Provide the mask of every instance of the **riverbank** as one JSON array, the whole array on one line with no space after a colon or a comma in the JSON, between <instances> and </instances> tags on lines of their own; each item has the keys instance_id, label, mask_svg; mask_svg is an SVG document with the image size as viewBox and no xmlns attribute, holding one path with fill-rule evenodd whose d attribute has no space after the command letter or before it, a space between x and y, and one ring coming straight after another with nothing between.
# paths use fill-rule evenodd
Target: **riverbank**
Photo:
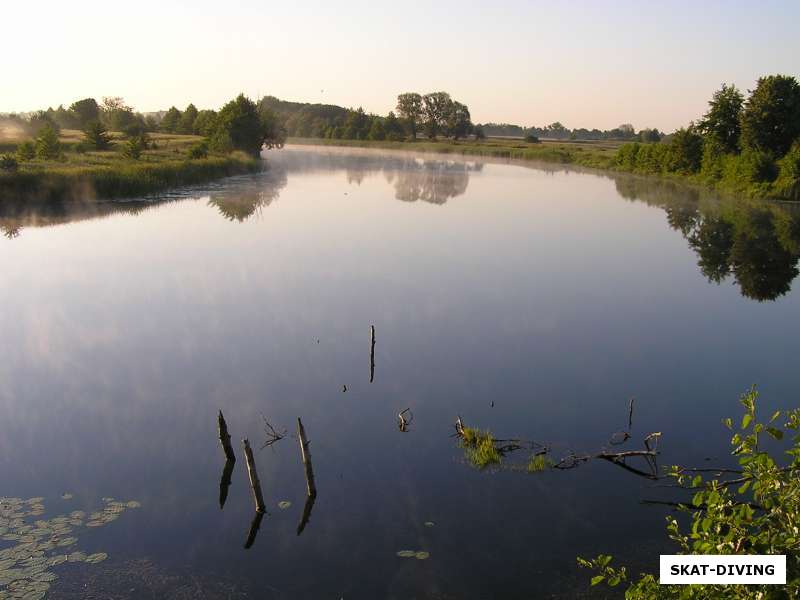
<instances>
[{"instance_id":1,"label":"riverbank","mask_svg":"<svg viewBox=\"0 0 800 600\"><path fill-rule=\"evenodd\" d=\"M535 144L517 140L490 139L482 141L463 140L421 141L405 141L401 142L310 138L288 138L288 144L372 148L442 154L454 154L550 162L561 164L570 164L599 169L613 169L617 150L621 144L613 142L563 142L545 141Z\"/></svg>"},{"instance_id":2,"label":"riverbank","mask_svg":"<svg viewBox=\"0 0 800 600\"><path fill-rule=\"evenodd\" d=\"M544 141L537 143L528 143L521 140L488 139L481 141L466 140L462 141L443 140L439 141L405 141L401 142L304 138L288 138L287 144L371 148L442 154L491 157L544 162L640 175L663 180L679 182L736 197L794 202L800 201L800 176L794 172L799 168L783 163L793 159L789 155L775 166L776 174L771 180L760 180L756 168L750 168L738 155L720 158L719 172L712 176L706 173L692 173L669 171L662 168L661 161L643 160L646 155L667 153L668 143L646 144L600 141ZM643 158L631 160L632 155L636 158L640 153Z\"/></svg>"},{"instance_id":3,"label":"riverbank","mask_svg":"<svg viewBox=\"0 0 800 600\"><path fill-rule=\"evenodd\" d=\"M59 160L32 160L23 162L13 171L0 171L0 200L33 202L54 201L93 201L99 199L114 199L129 198L157 193L184 186L203 183L228 176L258 171L263 167L263 161L240 152L223 155L192 156L191 150L203 140L198 136L153 135L149 148L142 151L138 159L126 157L121 152L123 140L115 140L111 148L103 151L79 151L79 147L70 138L70 132L61 135L63 154Z\"/></svg>"}]
</instances>

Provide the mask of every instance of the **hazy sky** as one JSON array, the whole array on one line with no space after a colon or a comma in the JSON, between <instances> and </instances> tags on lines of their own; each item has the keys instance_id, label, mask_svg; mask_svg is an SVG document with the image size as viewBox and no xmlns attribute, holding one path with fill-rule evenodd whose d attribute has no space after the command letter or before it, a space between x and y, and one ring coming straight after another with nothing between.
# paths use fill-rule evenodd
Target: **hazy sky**
<instances>
[{"instance_id":1,"label":"hazy sky","mask_svg":"<svg viewBox=\"0 0 800 600\"><path fill-rule=\"evenodd\" d=\"M26 2L11 0L2 5L3 60L0 112L31 110L70 102L83 97L121 96L139 110L148 111L194 103L200 108L216 108L242 90L252 97L268 94L291 100L333 103L385 114L393 108L398 92L446 90L470 107L474 122L490 121L542 125L558 120L570 127L610 128L624 122L672 130L703 113L711 93L723 82L732 82L743 89L752 88L757 76L776 72L800 76L800 1L544 1L524 0L407 2L286 0L162 1L111 2L97 0Z\"/></svg>"}]
</instances>

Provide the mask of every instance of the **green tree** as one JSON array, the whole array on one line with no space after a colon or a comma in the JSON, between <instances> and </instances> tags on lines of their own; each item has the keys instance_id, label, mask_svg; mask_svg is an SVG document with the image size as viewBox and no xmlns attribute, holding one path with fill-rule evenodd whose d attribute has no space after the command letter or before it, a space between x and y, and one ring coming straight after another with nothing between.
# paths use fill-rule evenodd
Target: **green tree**
<instances>
[{"instance_id":1,"label":"green tree","mask_svg":"<svg viewBox=\"0 0 800 600\"><path fill-rule=\"evenodd\" d=\"M84 127L90 122L100 120L100 107L94 98L86 98L77 101L72 104L69 109L74 115L76 119L78 127L82 129Z\"/></svg>"},{"instance_id":2,"label":"green tree","mask_svg":"<svg viewBox=\"0 0 800 600\"><path fill-rule=\"evenodd\" d=\"M136 119L133 109L125 103L124 99L120 97L104 97L101 115L101 119L110 131L122 131Z\"/></svg>"},{"instance_id":3,"label":"green tree","mask_svg":"<svg viewBox=\"0 0 800 600\"><path fill-rule=\"evenodd\" d=\"M449 94L445 92L433 92L423 96L423 114L426 136L431 139L434 139L447 128L447 121L451 111L453 102Z\"/></svg>"},{"instance_id":4,"label":"green tree","mask_svg":"<svg viewBox=\"0 0 800 600\"><path fill-rule=\"evenodd\" d=\"M474 127L473 132L476 141L477 140L482 140L486 139L486 135L484 130L482 126L478 125ZM538 137L537 140L538 142Z\"/></svg>"},{"instance_id":5,"label":"green tree","mask_svg":"<svg viewBox=\"0 0 800 600\"><path fill-rule=\"evenodd\" d=\"M143 151L147 148L147 141L146 137L142 135L143 136L134 136L127 139L122 149L123 156L131 160L139 160Z\"/></svg>"},{"instance_id":6,"label":"green tree","mask_svg":"<svg viewBox=\"0 0 800 600\"><path fill-rule=\"evenodd\" d=\"M159 127L161 131L172 133L176 133L182 116L180 111L174 106L171 106L163 117Z\"/></svg>"},{"instance_id":7,"label":"green tree","mask_svg":"<svg viewBox=\"0 0 800 600\"><path fill-rule=\"evenodd\" d=\"M404 132L402 124L393 112L390 111L383 123L386 139L392 141L404 141Z\"/></svg>"},{"instance_id":8,"label":"green tree","mask_svg":"<svg viewBox=\"0 0 800 600\"><path fill-rule=\"evenodd\" d=\"M199 113L196 107L191 102L181 114L176 126L176 132L182 134L190 135L195 133L195 122Z\"/></svg>"},{"instance_id":9,"label":"green tree","mask_svg":"<svg viewBox=\"0 0 800 600\"><path fill-rule=\"evenodd\" d=\"M698 172L701 166L703 154L703 140L701 136L695 132L694 128L690 126L689 128L682 128L678 130L673 134L669 144L666 159L666 169L671 172L689 174Z\"/></svg>"},{"instance_id":10,"label":"green tree","mask_svg":"<svg viewBox=\"0 0 800 600\"><path fill-rule=\"evenodd\" d=\"M781 75L775 75L759 78L756 88L748 98L741 116L741 135L743 145L756 150L770 153L777 158L783 156L789 149L794 141L800 137L800 85L794 77Z\"/></svg>"},{"instance_id":11,"label":"green tree","mask_svg":"<svg viewBox=\"0 0 800 600\"><path fill-rule=\"evenodd\" d=\"M213 133L215 127L215 123L217 115L216 111L210 110L200 110L194 122L194 127L197 134L208 137Z\"/></svg>"},{"instance_id":12,"label":"green tree","mask_svg":"<svg viewBox=\"0 0 800 600\"><path fill-rule=\"evenodd\" d=\"M241 93L237 98L227 103L220 111L216 121L216 126L211 138L210 145L214 150L224 152L232 150L240 150L255 156L259 155L265 143L270 146L282 144L280 132L273 129L268 131L267 124L263 121L255 103Z\"/></svg>"},{"instance_id":13,"label":"green tree","mask_svg":"<svg viewBox=\"0 0 800 600\"><path fill-rule=\"evenodd\" d=\"M697 124L696 128L699 132L717 142L726 153L734 153L738 151L741 131L741 116L744 99L742 94L735 86L723 84L721 89L715 92L709 104L709 109Z\"/></svg>"},{"instance_id":14,"label":"green tree","mask_svg":"<svg viewBox=\"0 0 800 600\"><path fill-rule=\"evenodd\" d=\"M50 127L57 135L60 131L60 126L55 121L51 113L51 112L40 110L31 115L28 125L28 129L35 138L45 127Z\"/></svg>"},{"instance_id":15,"label":"green tree","mask_svg":"<svg viewBox=\"0 0 800 600\"><path fill-rule=\"evenodd\" d=\"M19 162L24 162L29 161L34 159L36 155L36 149L34 143L30 141L26 141L21 143L17 146L16 153L16 157Z\"/></svg>"},{"instance_id":16,"label":"green tree","mask_svg":"<svg viewBox=\"0 0 800 600\"><path fill-rule=\"evenodd\" d=\"M286 139L286 130L280 117L276 112L265 106L260 106L258 110L262 128L263 142L267 149L278 148L282 148Z\"/></svg>"},{"instance_id":17,"label":"green tree","mask_svg":"<svg viewBox=\"0 0 800 600\"><path fill-rule=\"evenodd\" d=\"M405 93L398 95L396 109L401 118L408 124L412 139L416 140L418 128L422 118L424 105L422 96L417 93Z\"/></svg>"},{"instance_id":18,"label":"green tree","mask_svg":"<svg viewBox=\"0 0 800 600\"><path fill-rule=\"evenodd\" d=\"M91 121L83 128L84 136L84 142L86 146L95 150L107 150L111 145L111 138L105 126L99 121Z\"/></svg>"},{"instance_id":19,"label":"green tree","mask_svg":"<svg viewBox=\"0 0 800 600\"><path fill-rule=\"evenodd\" d=\"M371 126L367 136L369 140L381 141L386 139L386 131L384 127L383 120L379 117L375 116L372 120Z\"/></svg>"},{"instance_id":20,"label":"green tree","mask_svg":"<svg viewBox=\"0 0 800 600\"><path fill-rule=\"evenodd\" d=\"M35 140L35 148L37 158L45 160L56 160L61 158L63 154L62 146L59 140L56 131L49 125L45 125L40 131Z\"/></svg>"},{"instance_id":21,"label":"green tree","mask_svg":"<svg viewBox=\"0 0 800 600\"><path fill-rule=\"evenodd\" d=\"M448 107L446 118L446 125L447 133L456 140L465 137L471 133L473 127L469 110L467 106L454 100Z\"/></svg>"}]
</instances>

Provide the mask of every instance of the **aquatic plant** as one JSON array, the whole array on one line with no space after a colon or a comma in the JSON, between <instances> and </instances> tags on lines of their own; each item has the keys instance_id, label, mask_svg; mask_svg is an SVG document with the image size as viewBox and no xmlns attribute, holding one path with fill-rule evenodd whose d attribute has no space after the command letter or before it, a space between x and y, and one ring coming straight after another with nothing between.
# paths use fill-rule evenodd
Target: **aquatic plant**
<instances>
[{"instance_id":1,"label":"aquatic plant","mask_svg":"<svg viewBox=\"0 0 800 600\"><path fill-rule=\"evenodd\" d=\"M47 519L39 519L45 514L44 497L24 499L13 497L0 498L0 542L15 542L12 546L0 550L0 600L19 598L26 600L38 600L44 597L51 585L59 576L51 569L66 563L79 563L96 564L106 559L108 555L104 551L88 555L77 549L78 538L73 535L74 531L82 527L101 527L117 519L125 510L141 507L138 501L121 502L111 498L103 498L104 508L88 514L79 510ZM71 494L63 494L62 499L72 498Z\"/></svg>"},{"instance_id":2,"label":"aquatic plant","mask_svg":"<svg viewBox=\"0 0 800 600\"><path fill-rule=\"evenodd\" d=\"M468 461L479 469L483 469L488 466L500 463L502 458L501 453L495 445L495 441L490 431L482 431L478 429L470 427L462 427L461 432L460 446L465 450L465 456Z\"/></svg>"}]
</instances>

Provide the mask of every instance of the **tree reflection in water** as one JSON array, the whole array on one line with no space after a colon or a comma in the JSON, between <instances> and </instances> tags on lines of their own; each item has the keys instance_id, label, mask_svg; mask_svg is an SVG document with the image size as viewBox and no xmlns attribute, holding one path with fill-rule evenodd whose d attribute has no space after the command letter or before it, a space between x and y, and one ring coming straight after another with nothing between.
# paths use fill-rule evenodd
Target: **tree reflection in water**
<instances>
[{"instance_id":1,"label":"tree reflection in water","mask_svg":"<svg viewBox=\"0 0 800 600\"><path fill-rule=\"evenodd\" d=\"M800 258L800 211L795 207L764 201L715 197L711 193L665 181L626 176L615 177L618 192L624 197L658 206L665 210L670 227L680 232L697 255L699 269L710 282L720 283L732 276L743 296L760 302L774 300L790 292L792 280L798 275L797 263Z\"/></svg>"},{"instance_id":2,"label":"tree reflection in water","mask_svg":"<svg viewBox=\"0 0 800 600\"><path fill-rule=\"evenodd\" d=\"M280 163L265 172L254 176L244 176L231 180L221 189L210 194L208 205L216 207L222 216L231 221L244 222L255 214L260 213L261 209L268 206L278 199L281 191L287 184L287 171Z\"/></svg>"}]
</instances>

